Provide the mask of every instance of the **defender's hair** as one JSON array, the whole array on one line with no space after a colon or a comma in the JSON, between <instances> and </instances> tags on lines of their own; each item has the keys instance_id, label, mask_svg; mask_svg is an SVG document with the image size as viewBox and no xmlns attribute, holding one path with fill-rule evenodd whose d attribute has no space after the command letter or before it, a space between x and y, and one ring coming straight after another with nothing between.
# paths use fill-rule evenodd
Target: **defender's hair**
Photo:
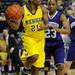
<instances>
[{"instance_id":1,"label":"defender's hair","mask_svg":"<svg viewBox=\"0 0 75 75\"><path fill-rule=\"evenodd\" d=\"M48 4L49 2L51 0L48 0ZM57 4L57 0L55 0L56 2Z\"/></svg>"}]
</instances>

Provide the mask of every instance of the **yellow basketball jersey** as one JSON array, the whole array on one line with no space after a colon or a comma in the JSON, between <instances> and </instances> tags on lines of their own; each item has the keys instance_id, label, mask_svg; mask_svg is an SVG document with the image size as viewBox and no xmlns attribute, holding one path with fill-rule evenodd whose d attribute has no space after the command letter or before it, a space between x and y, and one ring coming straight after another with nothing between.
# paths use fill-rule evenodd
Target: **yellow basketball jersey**
<instances>
[{"instance_id":1,"label":"yellow basketball jersey","mask_svg":"<svg viewBox=\"0 0 75 75\"><path fill-rule=\"evenodd\" d=\"M22 20L25 33L23 31L23 36L28 36L38 40L46 37L45 36L44 30L38 31L38 27L41 25L43 25L43 21L42 18L43 16L42 11L40 6L38 6L38 7L35 14L34 15L30 12L26 6L25 4L24 9L24 16L23 20Z\"/></svg>"}]
</instances>

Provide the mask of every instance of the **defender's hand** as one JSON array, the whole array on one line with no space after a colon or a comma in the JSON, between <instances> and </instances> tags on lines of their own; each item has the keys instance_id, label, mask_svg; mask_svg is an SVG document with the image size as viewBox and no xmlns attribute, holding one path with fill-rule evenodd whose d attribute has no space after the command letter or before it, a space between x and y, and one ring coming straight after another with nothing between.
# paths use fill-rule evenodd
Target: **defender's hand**
<instances>
[{"instance_id":1,"label":"defender's hand","mask_svg":"<svg viewBox=\"0 0 75 75\"><path fill-rule=\"evenodd\" d=\"M40 27L39 25L38 31L48 29L49 26L47 25L41 25Z\"/></svg>"}]
</instances>

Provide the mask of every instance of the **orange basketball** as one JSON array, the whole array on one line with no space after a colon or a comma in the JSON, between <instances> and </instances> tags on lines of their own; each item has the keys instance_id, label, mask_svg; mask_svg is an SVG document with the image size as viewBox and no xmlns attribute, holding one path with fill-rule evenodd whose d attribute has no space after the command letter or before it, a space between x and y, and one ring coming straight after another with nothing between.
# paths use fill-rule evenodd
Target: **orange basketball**
<instances>
[{"instance_id":1,"label":"orange basketball","mask_svg":"<svg viewBox=\"0 0 75 75\"><path fill-rule=\"evenodd\" d=\"M21 6L17 4L13 4L13 5L8 6L5 12L6 18L9 19L20 19L21 18L23 14L23 10Z\"/></svg>"}]
</instances>

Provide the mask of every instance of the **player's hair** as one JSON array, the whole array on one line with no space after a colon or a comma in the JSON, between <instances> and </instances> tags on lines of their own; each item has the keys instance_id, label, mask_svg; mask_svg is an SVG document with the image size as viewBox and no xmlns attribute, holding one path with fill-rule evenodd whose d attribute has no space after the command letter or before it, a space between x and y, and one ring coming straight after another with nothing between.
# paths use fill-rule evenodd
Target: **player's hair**
<instances>
[{"instance_id":1,"label":"player's hair","mask_svg":"<svg viewBox=\"0 0 75 75\"><path fill-rule=\"evenodd\" d=\"M51 0L48 0L48 4L50 1ZM57 4L57 0L55 0L56 2Z\"/></svg>"}]
</instances>

